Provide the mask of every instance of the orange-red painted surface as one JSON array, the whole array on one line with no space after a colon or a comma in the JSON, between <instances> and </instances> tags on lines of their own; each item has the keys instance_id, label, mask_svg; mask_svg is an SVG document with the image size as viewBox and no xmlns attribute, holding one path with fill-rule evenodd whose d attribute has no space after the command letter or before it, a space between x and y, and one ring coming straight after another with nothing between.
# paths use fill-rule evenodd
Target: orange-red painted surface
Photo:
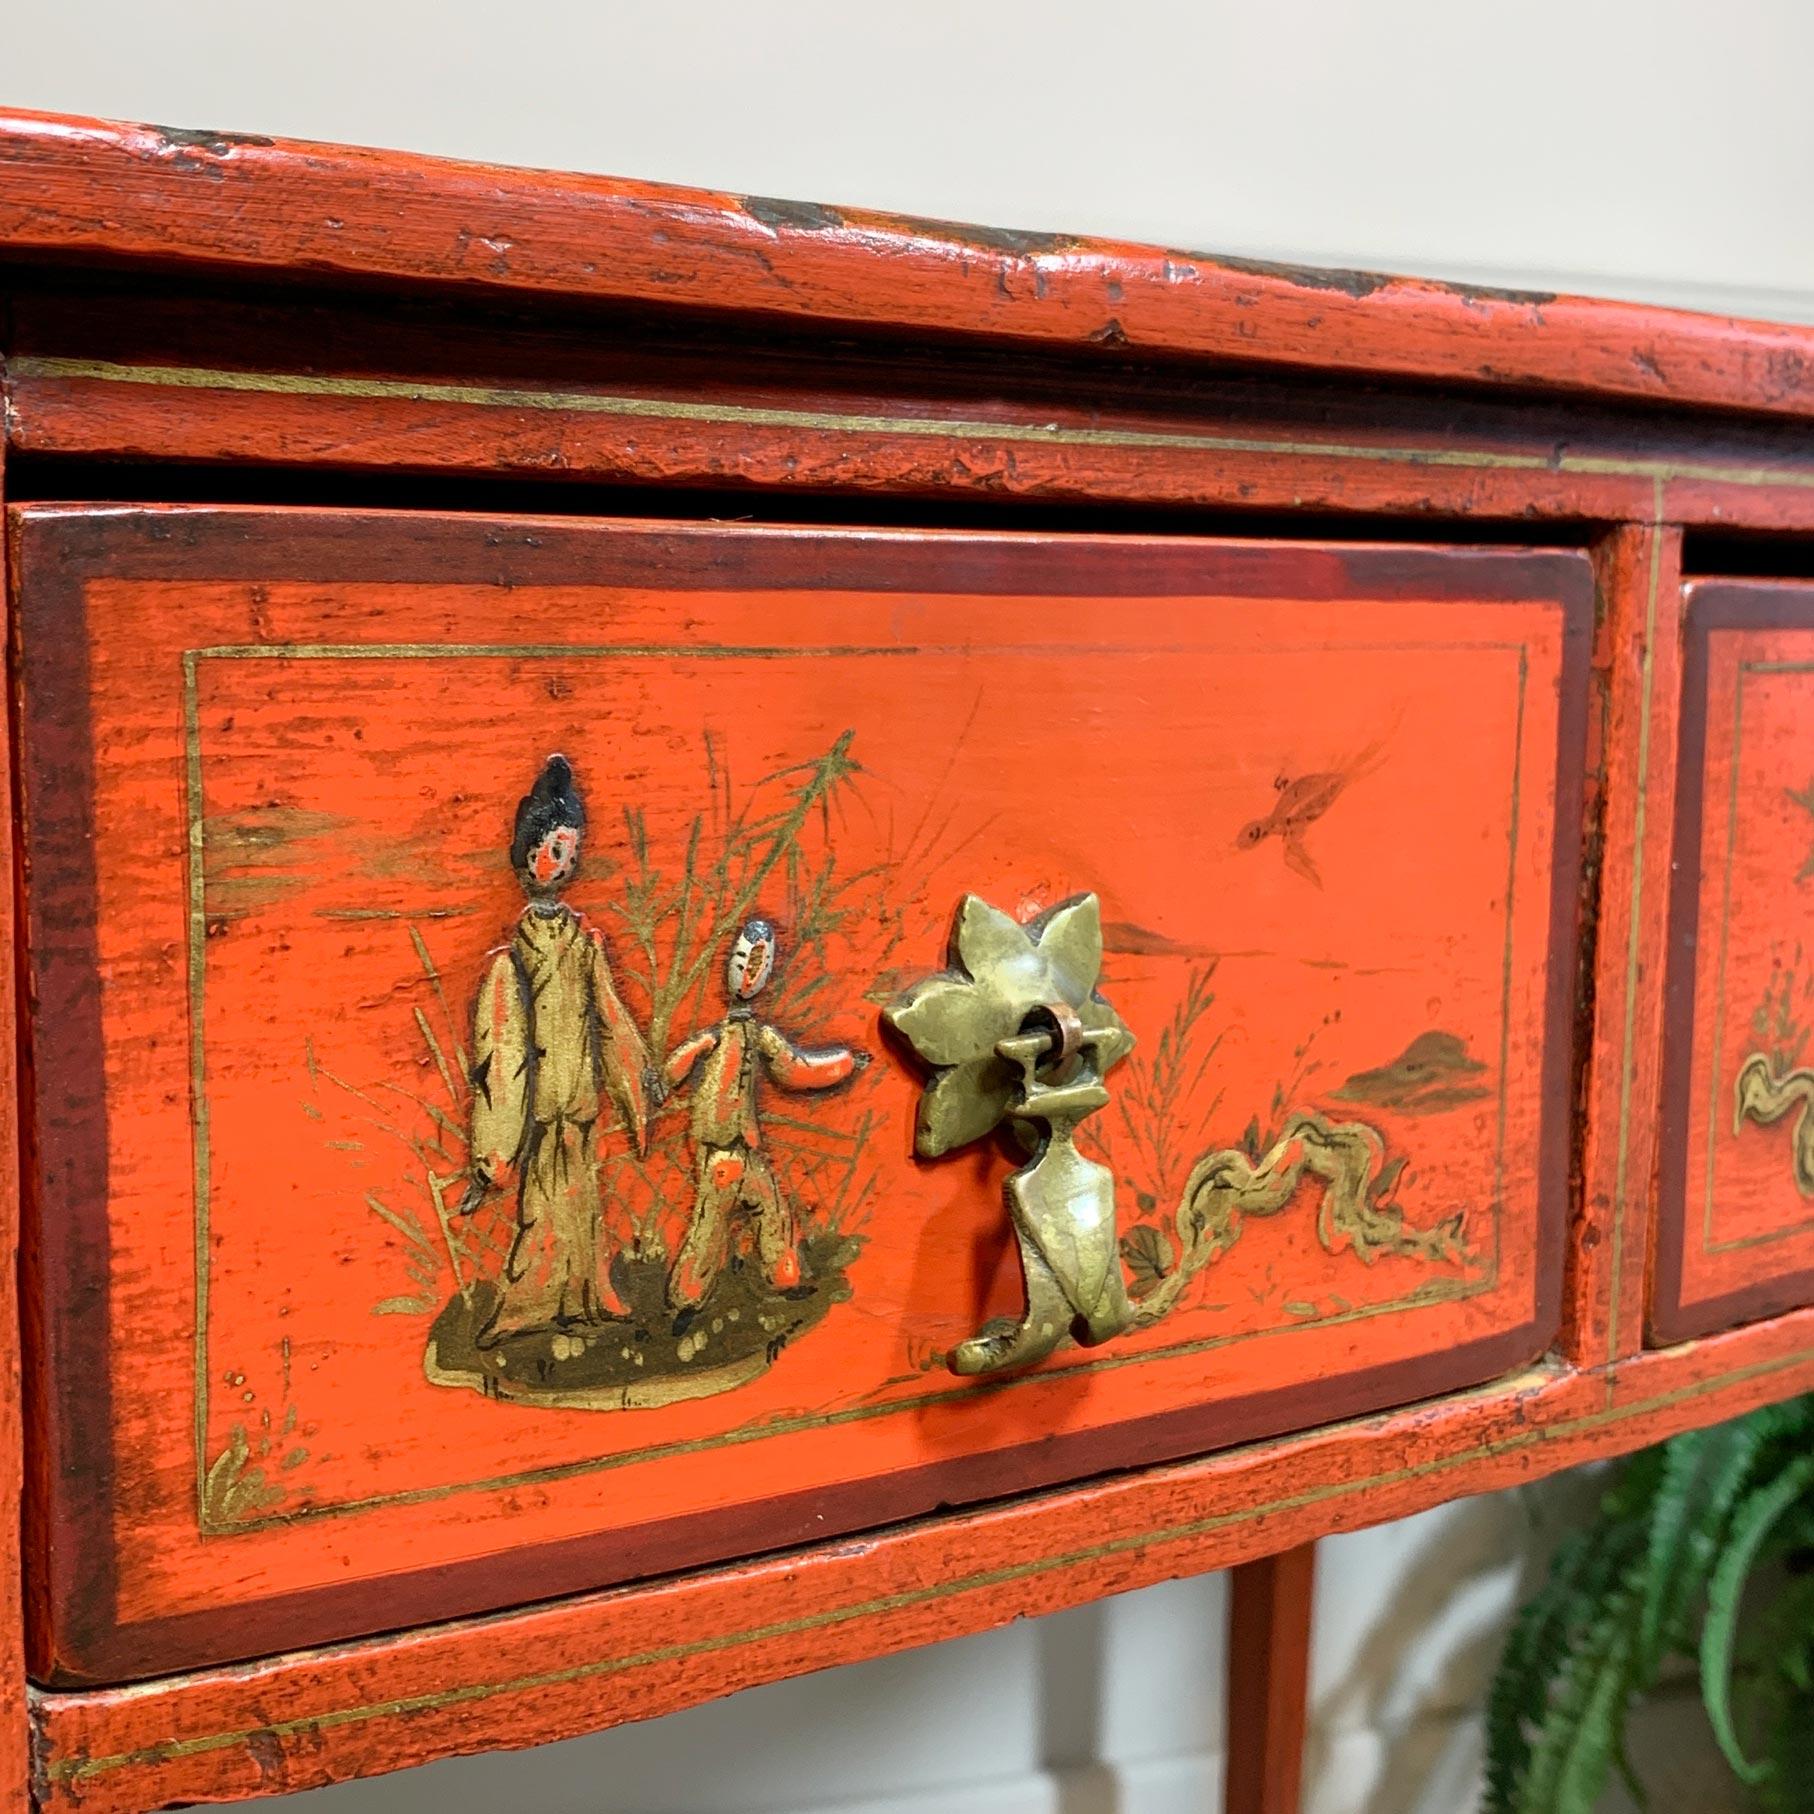
<instances>
[{"instance_id":1,"label":"orange-red painted surface","mask_svg":"<svg viewBox=\"0 0 1814 1814\"><path fill-rule=\"evenodd\" d=\"M1814 1299L1814 943L1807 920L1814 875L1814 595L1798 586L1707 584L1690 587L1687 604L1688 647L1669 1020L1671 1076L1659 1211L1662 1233L1651 1319L1662 1339L1675 1339Z\"/></svg>"},{"instance_id":2,"label":"orange-red painted surface","mask_svg":"<svg viewBox=\"0 0 1814 1814\"><path fill-rule=\"evenodd\" d=\"M1792 972L1801 875L1798 664L1814 623L1802 588L1701 583L1704 571L1807 574L1809 331L1228 260L231 136L10 115L0 126L0 392L9 499L34 501L10 573L24 751L25 1429L0 1428L0 1481L25 1471L27 1604L39 1674L176 1672L126 1687L25 1689L19 1612L0 1594L0 1800L88 1812L267 1793L658 1713L743 1686L1234 1562L1608 1453L1814 1385ZM995 1147L924 1170L906 1156L917 1072L877 1032L888 991L938 965L955 892L976 888L1028 914L1071 888L1100 890L1111 929L1104 984L1142 1040L1096 1133L1119 1170L1136 1331L1014 1384L951 1381L937 1351L1017 1291ZM608 1123L552 1136L611 1176L605 1311L630 1376L606 1378L595 1325L519 1334L487 1393L472 1275L520 1234L522 1167L473 1204L406 1197L403 1154L459 1158L462 1025L524 902L501 847L536 764L558 746L578 759L592 815L576 887L650 1066L619 1078ZM738 821L791 828L759 889L783 936L761 1077L719 1075L736 1150L698 1153L693 1115L723 1041L722 958L671 894L675 850ZM646 1319L703 1178L730 1204L708 1242L777 1342ZM1283 1175L1346 1116L1356 1189L1332 1207L1315 1177L1229 1235L1228 1196L1192 1194L1190 1154ZM1345 541L1568 542L1574 553L1304 546L1321 513ZM649 979L683 949L706 960L656 1031ZM753 514L894 528L767 535L704 525ZM206 1660L372 1627L408 1628L215 1669ZM546 520L553 510L690 519L676 532ZM120 500L258 501L258 512L93 509ZM761 808L803 775L828 796L794 819ZM1708 853L1722 835L1742 876L1727 900ZM829 1093L824 1069L782 1051L852 1053ZM758 1154L791 1193L768 1217ZM572 1219L557 1169L536 1202ZM0 1164L13 1122L0 1054Z\"/></svg>"},{"instance_id":3,"label":"orange-red painted surface","mask_svg":"<svg viewBox=\"0 0 1814 1814\"><path fill-rule=\"evenodd\" d=\"M1670 421L1666 427L1553 417L1536 428L1511 413L1460 433L1450 412L1382 412L1374 399L1339 427L1208 395L1180 421L1174 398L1079 404L1051 383L1029 382L1011 405L831 387L794 397L736 365L700 372L575 385L564 344L532 382L497 379L498 344L486 341L482 381L445 379L439 357L403 354L374 372L360 321L330 373L257 369L270 354L250 344L251 371L218 366L216 342L127 360L26 356L15 363L6 387L16 443L38 455L116 460L162 455L237 470L320 463L382 485L402 474L481 475L553 482L725 488L767 494L782 508L824 495L911 499L929 511L969 498L1030 507L1083 503L1193 509L1439 514L1476 523L1706 520L1725 526L1805 533L1814 527L1814 463L1794 440L1754 429L1713 444ZM33 347L68 345L61 312L34 325Z\"/></svg>"},{"instance_id":4,"label":"orange-red painted surface","mask_svg":"<svg viewBox=\"0 0 1814 1814\"><path fill-rule=\"evenodd\" d=\"M45 1662L105 1674L268 1644L339 1637L365 1619L472 1609L1278 1429L1470 1382L1538 1355L1557 1317L1563 1130L1544 1108L1568 1067L1567 995L1589 571L1579 557L534 525L237 514L25 512L21 574L29 625L80 617L86 673L27 661L27 797L50 993L60 917L92 900L99 1021L78 1031L47 1008L34 1039L40 1115L91 1163L45 1179L44 1224L86 1230L73 1273L46 1263L48 1313L77 1345L87 1254L104 1250L111 1289L73 1378L104 1365L112 1401L65 1397L58 1440L83 1457L51 1515L106 1551L98 1576L40 1556L60 1584ZM514 804L550 749L565 751L592 804L580 904L653 1051L724 1010L709 888L727 851L736 910L773 921L782 957L771 1010L788 1035L877 1060L837 1095L771 1097L764 1136L827 1308L774 1337L768 1366L731 1388L690 1397L717 1346L670 1358L635 1270L679 1251L694 1190L687 1108L677 1096L649 1122L646 1160L620 1134L601 1134L609 1339L652 1344L630 1408L594 1409L449 1388L452 1299L499 1275L509 1198L454 1228L434 1202L459 1198L470 1092L458 1054L486 958L522 907L504 852ZM928 1167L909 1157L918 1075L883 1041L876 1005L942 961L947 920L967 890L1029 915L1086 888L1103 898L1106 990L1141 1039L1093 1145L1117 1171L1131 1277L1166 1314L1111 1346L991 1383L953 1381L942 1353L1018 1297L995 1150ZM1307 1181L1281 1210L1204 1235L1187 1179L1217 1149L1257 1161L1304 1110L1375 1143L1364 1227ZM55 796L75 764L94 808L79 833ZM78 1111L68 1088L92 1059L102 1088Z\"/></svg>"},{"instance_id":5,"label":"orange-red painted surface","mask_svg":"<svg viewBox=\"0 0 1814 1814\"><path fill-rule=\"evenodd\" d=\"M1225 1814L1294 1814L1300 1805L1313 1625L1316 1545L1307 1543L1231 1570L1228 1631Z\"/></svg>"},{"instance_id":6,"label":"orange-red painted surface","mask_svg":"<svg viewBox=\"0 0 1814 1814\"><path fill-rule=\"evenodd\" d=\"M1580 1190L1569 1247L1569 1281L1560 1350L1579 1366L1607 1365L1643 1346L1659 1114L1663 1000L1659 983L1666 956L1680 668L1680 531L1659 522L1621 527L1595 550L1601 601L1594 666L1595 700L1589 715L1589 833L1598 904L1593 966L1582 983L1593 1010L1593 1035L1584 1054L1585 1117Z\"/></svg>"},{"instance_id":7,"label":"orange-red painted surface","mask_svg":"<svg viewBox=\"0 0 1814 1814\"><path fill-rule=\"evenodd\" d=\"M1814 1312L1805 1311L1593 1372L1541 1369L1450 1399L1172 1466L1161 1466L913 1522L895 1529L659 1582L238 1668L190 1673L149 1689L75 1691L38 1696L46 1806L106 1814L177 1802L274 1794L444 1756L525 1745L669 1712L745 1686L902 1649L1278 1552L1328 1534L1407 1515L1464 1494L1511 1487L1814 1387Z\"/></svg>"},{"instance_id":8,"label":"orange-red painted surface","mask_svg":"<svg viewBox=\"0 0 1814 1814\"><path fill-rule=\"evenodd\" d=\"M1814 333L1796 326L1728 321L1615 302L1242 261L1192 253L632 182L472 165L402 154L12 112L0 119L0 242L40 256L133 255L192 261L250 278L299 270L339 278L425 279L508 297L650 303L662 310L757 311L811 328L919 332L956 327L1003 341L1084 348L1103 356L1173 356L1719 405L1805 416L1814 408Z\"/></svg>"}]
</instances>

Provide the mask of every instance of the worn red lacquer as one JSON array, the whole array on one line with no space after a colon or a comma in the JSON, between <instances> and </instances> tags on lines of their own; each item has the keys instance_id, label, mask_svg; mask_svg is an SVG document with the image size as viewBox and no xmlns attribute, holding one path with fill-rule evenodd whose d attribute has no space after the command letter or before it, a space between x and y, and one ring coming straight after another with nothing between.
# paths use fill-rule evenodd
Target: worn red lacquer
<instances>
[{"instance_id":1,"label":"worn red lacquer","mask_svg":"<svg viewBox=\"0 0 1814 1814\"><path fill-rule=\"evenodd\" d=\"M1805 758L1810 331L910 221L843 210L235 137L13 114L0 124L11 739L21 1041L0 1054L2 1230L22 1209L23 1391L0 1395L0 1476L28 1614L0 1594L0 1788L8 1805L122 1810L280 1792L481 1748L538 1742L1215 1566L1616 1452L1814 1385L1803 905L1814 758ZM923 1069L880 1018L902 987L939 968L964 894L1001 909L1000 938L1083 891L1100 898L1100 987L1138 1039L1079 1140L1113 1169L1132 1330L1002 1381L956 1379L943 1353L1021 1297L1000 1185L1026 1153L994 1135L936 1162L910 1154ZM1246 1595L1243 1630L1272 1658L1230 1780L1245 1806L1289 1801L1303 1594ZM586 805L580 872L544 925L508 855L518 806L559 751ZM502 1097L542 1154L472 1156L485 1053L531 1037L563 1063L598 1038L567 1095ZM753 919L779 961L739 1020L725 963ZM480 1026L480 982L522 975L571 993Z\"/></svg>"}]
</instances>

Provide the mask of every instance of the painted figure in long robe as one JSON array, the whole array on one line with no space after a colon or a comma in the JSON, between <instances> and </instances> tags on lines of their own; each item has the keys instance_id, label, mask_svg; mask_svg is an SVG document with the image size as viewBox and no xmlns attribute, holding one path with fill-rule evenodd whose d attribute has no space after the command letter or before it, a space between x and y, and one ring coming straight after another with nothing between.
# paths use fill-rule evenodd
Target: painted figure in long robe
<instances>
[{"instance_id":1,"label":"painted figure in long robe","mask_svg":"<svg viewBox=\"0 0 1814 1814\"><path fill-rule=\"evenodd\" d=\"M577 871L586 813L568 761L554 754L517 810L510 855L528 900L510 943L493 955L474 1013L468 1209L495 1191L515 1190L518 1218L494 1308L475 1339L482 1349L515 1335L587 1325L605 1317L601 1286L600 1118L614 1111L637 1152L645 1151L651 1082L645 1045L616 992L602 938L560 895Z\"/></svg>"},{"instance_id":2,"label":"painted figure in long robe","mask_svg":"<svg viewBox=\"0 0 1814 1814\"><path fill-rule=\"evenodd\" d=\"M776 934L768 921L753 918L736 937L727 962L728 1013L724 1019L684 1040L668 1055L664 1067L666 1082L678 1087L698 1068L691 1115L696 1197L687 1232L670 1273L667 1290L671 1307L681 1312L703 1301L725 1264L737 1220L747 1217L753 1224L756 1250L767 1281L779 1291L801 1284L796 1216L766 1154L756 1096L761 1077L790 1092L819 1091L841 1084L869 1062L866 1054L840 1046L817 1050L798 1048L777 1027L756 1017L755 1001L773 973Z\"/></svg>"}]
</instances>

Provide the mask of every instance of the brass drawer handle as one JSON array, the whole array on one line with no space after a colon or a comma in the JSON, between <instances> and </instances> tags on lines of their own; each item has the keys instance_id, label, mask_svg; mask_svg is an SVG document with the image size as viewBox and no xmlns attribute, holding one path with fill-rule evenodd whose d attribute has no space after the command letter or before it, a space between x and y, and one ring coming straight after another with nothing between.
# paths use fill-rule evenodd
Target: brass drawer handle
<instances>
[{"instance_id":1,"label":"brass drawer handle","mask_svg":"<svg viewBox=\"0 0 1814 1814\"><path fill-rule=\"evenodd\" d=\"M1105 1075L1134 1045L1133 1035L1097 989L1102 947L1099 900L1092 892L1067 899L1024 926L972 894L955 915L949 968L914 985L891 1002L883 1017L931 1069L917 1110L916 1149L922 1158L935 1159L1011 1123L1033 1156L1004 1182L1004 1197L1021 1250L1027 1302L1021 1321L995 1320L951 1351L947 1364L958 1374L975 1375L1028 1366L1050 1354L1068 1334L1085 1346L1104 1342L1128 1327L1133 1315L1120 1263L1113 1174L1074 1146L1075 1128L1109 1101Z\"/></svg>"}]
</instances>

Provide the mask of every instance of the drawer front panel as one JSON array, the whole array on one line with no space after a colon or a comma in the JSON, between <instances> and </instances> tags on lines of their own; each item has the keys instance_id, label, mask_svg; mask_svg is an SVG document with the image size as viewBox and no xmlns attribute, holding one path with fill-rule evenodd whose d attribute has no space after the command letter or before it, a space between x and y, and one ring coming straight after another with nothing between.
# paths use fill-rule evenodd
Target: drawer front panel
<instances>
[{"instance_id":1,"label":"drawer front panel","mask_svg":"<svg viewBox=\"0 0 1814 1814\"><path fill-rule=\"evenodd\" d=\"M1814 896L1814 590L1783 584L1703 583L1688 589L1680 793L1666 1040L1666 1101L1651 1319L1654 1340L1679 1340L1814 1301L1814 940L1808 929Z\"/></svg>"},{"instance_id":2,"label":"drawer front panel","mask_svg":"<svg viewBox=\"0 0 1814 1814\"><path fill-rule=\"evenodd\" d=\"M38 1166L36 1204L49 1464L41 1670L128 1675L576 1590L1349 1415L1480 1381L1538 1356L1554 1331L1564 1216L1588 570L1576 555L174 510L30 511L20 525ZM969 894L991 904L955 956L1099 950L1101 992L1136 1038L1076 1142L1114 1176L1123 1332L998 1375L959 1377L946 1356L992 1319L1015 1319L1043 1250L1004 1213L1003 1180L1029 1157L1004 1131L936 1160L913 1156L925 1068L880 1011L945 962L954 915Z\"/></svg>"}]
</instances>

